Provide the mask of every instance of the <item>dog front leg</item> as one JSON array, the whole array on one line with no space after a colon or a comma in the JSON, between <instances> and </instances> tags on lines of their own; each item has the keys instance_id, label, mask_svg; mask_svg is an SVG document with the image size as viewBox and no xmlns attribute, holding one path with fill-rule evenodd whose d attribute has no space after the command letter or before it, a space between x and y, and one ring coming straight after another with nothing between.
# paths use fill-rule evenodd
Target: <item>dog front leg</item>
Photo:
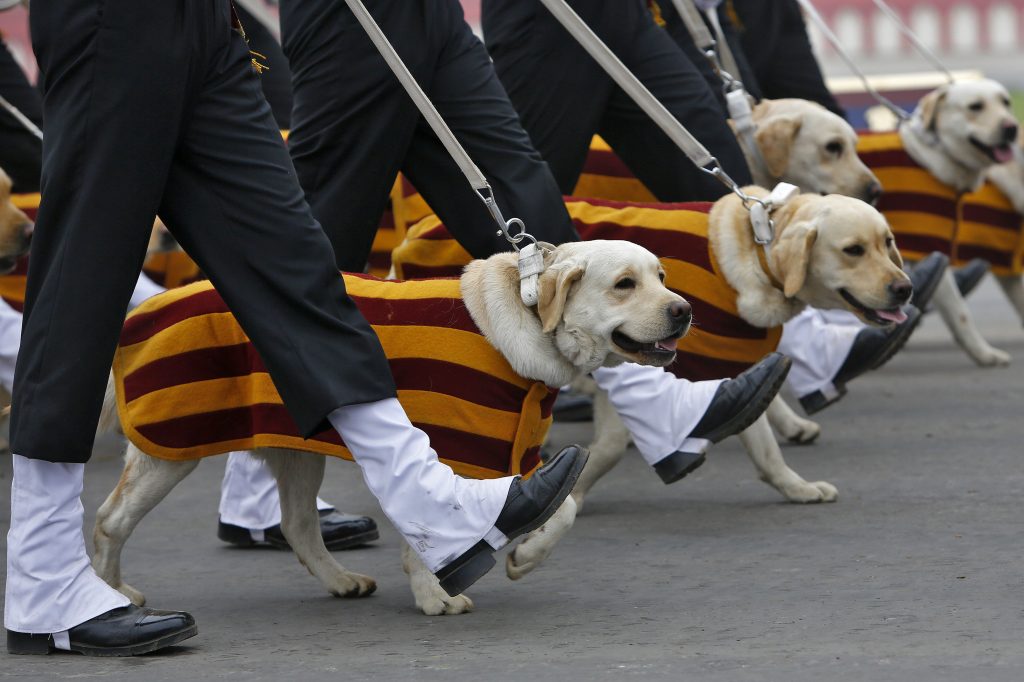
<instances>
[{"instance_id":1,"label":"dog front leg","mask_svg":"<svg viewBox=\"0 0 1024 682\"><path fill-rule=\"evenodd\" d=\"M321 532L316 505L316 497L322 482L326 458L321 455L288 450L268 450L253 451L255 455L265 460L270 467L278 484L281 509L281 530L301 563L336 597L360 597L367 596L375 591L376 584L373 578L349 571L339 564L326 549Z\"/></svg>"},{"instance_id":2,"label":"dog front leg","mask_svg":"<svg viewBox=\"0 0 1024 682\"><path fill-rule=\"evenodd\" d=\"M594 440L588 447L590 454L587 462L572 492L576 505L577 512L582 510L585 496L595 483L619 463L630 443L631 437L627 428L610 402L607 392L597 388L595 383L593 392L594 402Z\"/></svg>"},{"instance_id":3,"label":"dog front leg","mask_svg":"<svg viewBox=\"0 0 1024 682\"><path fill-rule=\"evenodd\" d=\"M1004 292L1017 312L1023 323L1024 321L1024 279L1019 275L1012 275L1010 276L999 276L997 279Z\"/></svg>"},{"instance_id":4,"label":"dog front leg","mask_svg":"<svg viewBox=\"0 0 1024 682\"><path fill-rule=\"evenodd\" d=\"M933 297L932 302L953 334L956 341L979 366L988 366L1009 365L1011 358L1009 354L993 347L984 339L976 326L964 299L958 290L951 271L947 269Z\"/></svg>"},{"instance_id":5,"label":"dog front leg","mask_svg":"<svg viewBox=\"0 0 1024 682\"><path fill-rule=\"evenodd\" d=\"M538 529L527 535L525 539L508 554L506 560L506 574L512 580L518 580L539 566L550 554L555 546L574 524L578 508L571 494L553 515Z\"/></svg>"},{"instance_id":6,"label":"dog front leg","mask_svg":"<svg viewBox=\"0 0 1024 682\"><path fill-rule=\"evenodd\" d=\"M123 582L121 574L121 555L124 545L138 523L150 511L182 480L197 466L199 460L183 461L172 461L150 457L129 442L125 456L125 465L118 484L98 510L93 533L95 552L92 565L99 577L126 596L137 606L145 605L145 597L142 592Z\"/></svg>"},{"instance_id":7,"label":"dog front leg","mask_svg":"<svg viewBox=\"0 0 1024 682\"><path fill-rule=\"evenodd\" d=\"M833 502L838 496L837 488L826 481L808 482L786 465L780 449L769 424L767 415L761 415L752 425L738 435L741 440L761 479L776 489L789 501L799 503Z\"/></svg>"},{"instance_id":8,"label":"dog front leg","mask_svg":"<svg viewBox=\"0 0 1024 682\"><path fill-rule=\"evenodd\" d=\"M809 444L815 441L820 434L820 426L815 422L800 416L783 400L781 396L777 395L768 406L767 414L770 425L783 437L790 442L800 444Z\"/></svg>"},{"instance_id":9,"label":"dog front leg","mask_svg":"<svg viewBox=\"0 0 1024 682\"><path fill-rule=\"evenodd\" d=\"M416 606L427 616L448 615L455 615L471 612L474 606L472 601L468 596L461 594L453 597L448 595L440 585L436 576L425 566L420 558L408 544L403 541L402 546L402 567L410 579L410 587L414 596Z\"/></svg>"}]
</instances>

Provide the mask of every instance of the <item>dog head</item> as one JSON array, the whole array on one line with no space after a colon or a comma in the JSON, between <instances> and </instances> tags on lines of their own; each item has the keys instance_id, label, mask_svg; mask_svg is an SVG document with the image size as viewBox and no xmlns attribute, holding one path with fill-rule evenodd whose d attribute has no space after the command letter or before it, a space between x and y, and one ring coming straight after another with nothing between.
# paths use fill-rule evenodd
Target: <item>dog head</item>
<instances>
[{"instance_id":1,"label":"dog head","mask_svg":"<svg viewBox=\"0 0 1024 682\"><path fill-rule=\"evenodd\" d=\"M900 307L910 301L913 291L910 279L902 269L902 261L892 233L884 217L875 209L862 201L839 195L801 195L775 213L776 235L771 250L769 265L782 283L786 298L796 298L813 307L850 310L865 322L877 326L887 326L901 322L906 318Z\"/></svg>"},{"instance_id":2,"label":"dog head","mask_svg":"<svg viewBox=\"0 0 1024 682\"><path fill-rule=\"evenodd\" d=\"M646 249L628 242L596 240L559 245L545 256L545 270L538 280L538 304L529 308L522 302L516 256L505 252L468 264L461 279L462 297L476 325L521 376L559 387L601 366L611 366L626 361L665 367L675 359L677 340L688 332L692 315L689 303L663 285L664 271L658 259Z\"/></svg>"},{"instance_id":3,"label":"dog head","mask_svg":"<svg viewBox=\"0 0 1024 682\"><path fill-rule=\"evenodd\" d=\"M566 244L556 248L545 271L539 279L537 312L544 332L554 334L556 344L561 353L575 364L617 364L611 356L640 364L664 366L674 361L677 340L687 333L691 320L691 306L681 297L664 286L665 272L656 256L640 246L624 241L596 240Z\"/></svg>"},{"instance_id":4,"label":"dog head","mask_svg":"<svg viewBox=\"0 0 1024 682\"><path fill-rule=\"evenodd\" d=\"M923 97L914 113L914 118L924 130L934 135L954 161L978 173L993 164L1010 161L1013 157L1012 145L1017 137L1018 125L1012 113L1010 97L1003 85L988 79L958 82L943 86Z\"/></svg>"},{"instance_id":5,"label":"dog head","mask_svg":"<svg viewBox=\"0 0 1024 682\"><path fill-rule=\"evenodd\" d=\"M33 223L22 210L16 207L11 200L12 181L4 171L0 169L0 274L10 273L15 267L19 258L28 252L34 227Z\"/></svg>"},{"instance_id":6,"label":"dog head","mask_svg":"<svg viewBox=\"0 0 1024 682\"><path fill-rule=\"evenodd\" d=\"M821 194L841 194L857 198L872 204L880 197L882 188L877 178L856 155L857 133L844 119L818 104L800 99L764 100L754 108L753 117L757 126L756 139L771 178L756 178L758 184L768 186L777 179L798 186L802 192Z\"/></svg>"}]
</instances>

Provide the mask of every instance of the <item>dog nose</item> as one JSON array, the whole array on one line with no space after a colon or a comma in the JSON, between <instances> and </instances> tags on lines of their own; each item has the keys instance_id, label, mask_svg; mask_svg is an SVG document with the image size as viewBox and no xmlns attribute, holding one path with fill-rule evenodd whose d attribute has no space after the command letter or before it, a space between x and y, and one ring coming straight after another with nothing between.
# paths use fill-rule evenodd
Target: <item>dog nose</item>
<instances>
[{"instance_id":1,"label":"dog nose","mask_svg":"<svg viewBox=\"0 0 1024 682\"><path fill-rule=\"evenodd\" d=\"M888 288L892 296L896 299L904 302L909 300L913 293L913 285L909 279L901 279L891 282Z\"/></svg>"},{"instance_id":2,"label":"dog nose","mask_svg":"<svg viewBox=\"0 0 1024 682\"><path fill-rule=\"evenodd\" d=\"M882 194L882 187L879 182L873 181L865 188L865 201L873 206L876 205Z\"/></svg>"},{"instance_id":3,"label":"dog nose","mask_svg":"<svg viewBox=\"0 0 1024 682\"><path fill-rule=\"evenodd\" d=\"M1014 122L1009 122L1004 124L1002 132L1004 142L1012 142L1017 138L1018 130L1018 125Z\"/></svg>"},{"instance_id":4,"label":"dog nose","mask_svg":"<svg viewBox=\"0 0 1024 682\"><path fill-rule=\"evenodd\" d=\"M678 300L670 303L667 309L669 318L674 322L689 323L692 317L692 309L690 304L684 300Z\"/></svg>"}]
</instances>

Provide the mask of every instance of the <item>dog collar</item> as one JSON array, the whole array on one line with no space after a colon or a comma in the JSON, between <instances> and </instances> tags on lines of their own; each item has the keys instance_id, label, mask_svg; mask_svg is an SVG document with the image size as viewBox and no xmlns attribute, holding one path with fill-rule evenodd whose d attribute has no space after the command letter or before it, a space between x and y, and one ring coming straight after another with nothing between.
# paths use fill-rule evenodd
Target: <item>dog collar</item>
<instances>
[{"instance_id":1,"label":"dog collar","mask_svg":"<svg viewBox=\"0 0 1024 682\"><path fill-rule=\"evenodd\" d=\"M773 189L766 200L754 200L748 207L755 242L768 249L774 238L774 226L771 215L775 210L785 205L791 199L799 193L799 189L790 183L780 182Z\"/></svg>"},{"instance_id":2,"label":"dog collar","mask_svg":"<svg viewBox=\"0 0 1024 682\"><path fill-rule=\"evenodd\" d=\"M784 291L784 285L773 273L769 265L768 259L769 255L768 247L760 249L756 249L760 265L763 271L767 276L772 286L780 291Z\"/></svg>"}]
</instances>

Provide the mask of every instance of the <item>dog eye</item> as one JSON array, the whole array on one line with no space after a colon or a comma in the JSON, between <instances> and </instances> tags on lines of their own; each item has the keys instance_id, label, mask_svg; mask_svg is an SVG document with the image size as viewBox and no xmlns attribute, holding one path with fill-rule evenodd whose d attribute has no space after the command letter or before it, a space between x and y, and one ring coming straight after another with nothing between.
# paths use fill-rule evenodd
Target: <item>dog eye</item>
<instances>
[{"instance_id":1,"label":"dog eye","mask_svg":"<svg viewBox=\"0 0 1024 682\"><path fill-rule=\"evenodd\" d=\"M624 278L615 283L615 289L625 290L634 289L635 287L635 281L631 278Z\"/></svg>"},{"instance_id":2,"label":"dog eye","mask_svg":"<svg viewBox=\"0 0 1024 682\"><path fill-rule=\"evenodd\" d=\"M865 255L865 250L863 246L859 245L851 245L843 249L843 252L851 256L859 257Z\"/></svg>"},{"instance_id":3,"label":"dog eye","mask_svg":"<svg viewBox=\"0 0 1024 682\"><path fill-rule=\"evenodd\" d=\"M827 152L831 154L836 156L840 155L843 151L843 146L841 142L833 141L826 144L825 148Z\"/></svg>"},{"instance_id":4,"label":"dog eye","mask_svg":"<svg viewBox=\"0 0 1024 682\"><path fill-rule=\"evenodd\" d=\"M968 107L968 109L975 112L981 112L984 108L984 102L972 102Z\"/></svg>"},{"instance_id":5,"label":"dog eye","mask_svg":"<svg viewBox=\"0 0 1024 682\"><path fill-rule=\"evenodd\" d=\"M663 272L659 272L659 279L663 284L665 280L665 273Z\"/></svg>"},{"instance_id":6,"label":"dog eye","mask_svg":"<svg viewBox=\"0 0 1024 682\"><path fill-rule=\"evenodd\" d=\"M892 237L887 237L885 241L885 245L887 248L892 246L894 242L894 238Z\"/></svg>"}]
</instances>

